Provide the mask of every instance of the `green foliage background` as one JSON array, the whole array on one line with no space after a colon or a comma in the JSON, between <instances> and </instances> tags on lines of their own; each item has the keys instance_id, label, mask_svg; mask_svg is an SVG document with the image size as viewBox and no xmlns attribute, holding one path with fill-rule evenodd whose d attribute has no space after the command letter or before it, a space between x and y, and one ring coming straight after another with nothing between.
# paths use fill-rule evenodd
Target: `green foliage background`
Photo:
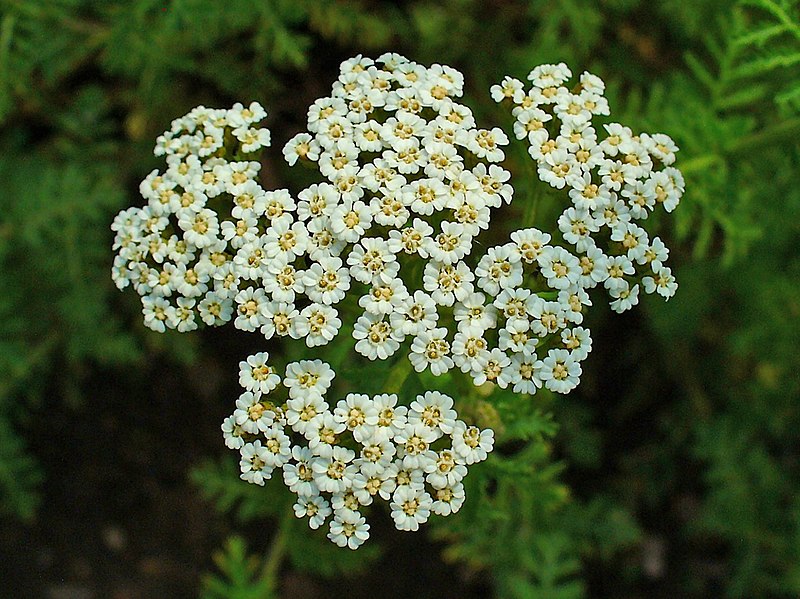
<instances>
[{"instance_id":1,"label":"green foliage background","mask_svg":"<svg viewBox=\"0 0 800 599\"><path fill-rule=\"evenodd\" d=\"M537 63L565 60L576 73L587 68L607 80L613 118L640 130L669 133L681 148L677 165L685 173L687 192L678 210L658 226L670 245L680 291L667 305L649 296L634 315L618 316L597 306L591 324L596 340L580 390L566 397L527 400L506 396L470 399L464 410L513 440L467 479L469 500L459 515L430 525L424 548L453 578L417 581L425 589L469 588L476 577L501 598L658 597L795 597L800 595L800 259L796 244L800 230L800 7L795 0L561 0L338 1L334 0L0 0L0 503L4 526L33 527L42 513L41 496L56 471L40 460L48 440L37 435L37 424L57 404L91 420L88 403L98 371L125 381L158 363L188 374L192 364L244 358L191 336L157 335L144 331L133 294L118 294L110 282L110 221L118 209L138 203L137 182L159 163L150 154L154 139L172 119L198 104L224 106L255 98L267 107L276 148L266 163L267 183L298 189L303 177L281 165L279 146L302 126L306 105L329 88L340 60L358 53L400 52L419 62L452 64L465 73L469 99L481 122L503 122L504 116L488 97L488 87L507 73L522 78ZM279 484L262 490L238 482L231 457L211 449L190 476L221 514L231 534L183 596L218 598L291 596L287 580L299 575L349 590L387 584L370 566L404 559L393 538L377 539L354 555L338 550L291 517ZM213 399L220 415L229 411L233 396Z\"/></svg>"}]
</instances>

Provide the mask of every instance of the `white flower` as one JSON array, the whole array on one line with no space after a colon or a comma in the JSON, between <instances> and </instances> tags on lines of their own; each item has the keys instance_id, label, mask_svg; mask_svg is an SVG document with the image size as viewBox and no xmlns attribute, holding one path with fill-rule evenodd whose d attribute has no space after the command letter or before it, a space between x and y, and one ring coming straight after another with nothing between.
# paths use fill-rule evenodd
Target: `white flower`
<instances>
[{"instance_id":1,"label":"white flower","mask_svg":"<svg viewBox=\"0 0 800 599\"><path fill-rule=\"evenodd\" d=\"M389 500L396 487L396 483L395 479L391 477L392 470L385 468L380 471L376 470L367 474L362 471L356 474L353 479L353 492L362 504L367 505L376 494L385 500Z\"/></svg>"},{"instance_id":2,"label":"white flower","mask_svg":"<svg viewBox=\"0 0 800 599\"><path fill-rule=\"evenodd\" d=\"M560 290L558 296L558 302L561 306L563 313L564 321L576 324L581 324L584 318L583 311L583 306L591 306L592 303L587 292L581 286L570 290Z\"/></svg>"},{"instance_id":3,"label":"white flower","mask_svg":"<svg viewBox=\"0 0 800 599\"><path fill-rule=\"evenodd\" d=\"M467 147L471 151L479 158L483 158L490 162L502 162L506 156L500 146L509 144L508 136L500 129L496 127L491 130L476 130L470 137Z\"/></svg>"},{"instance_id":4,"label":"white flower","mask_svg":"<svg viewBox=\"0 0 800 599\"><path fill-rule=\"evenodd\" d=\"M163 332L166 330L167 310L170 306L169 301L163 297L144 296L142 299L144 322L145 326L157 332Z\"/></svg>"},{"instance_id":5,"label":"white flower","mask_svg":"<svg viewBox=\"0 0 800 599\"><path fill-rule=\"evenodd\" d=\"M399 455L402 459L402 468L414 470L429 471L435 466L436 454L430 448L430 444L437 440L442 434L439 429L427 426L420 421L415 424L407 423L404 429L395 435L394 440L400 450Z\"/></svg>"},{"instance_id":6,"label":"white flower","mask_svg":"<svg viewBox=\"0 0 800 599\"><path fill-rule=\"evenodd\" d=\"M350 275L348 269L344 267L341 259L337 257L325 257L314 263L305 272L303 279L307 295L312 301L328 305L335 304L341 301L350 287Z\"/></svg>"},{"instance_id":7,"label":"white flower","mask_svg":"<svg viewBox=\"0 0 800 599\"><path fill-rule=\"evenodd\" d=\"M562 344L569 350L576 361L580 361L586 358L591 350L592 340L588 329L581 327L574 327L576 328L563 330L561 334Z\"/></svg>"},{"instance_id":8,"label":"white flower","mask_svg":"<svg viewBox=\"0 0 800 599\"><path fill-rule=\"evenodd\" d=\"M669 253L669 249L665 246L663 242L659 237L655 237L645 250L639 262L641 264L649 264L651 268L655 271L659 270L667 260Z\"/></svg>"},{"instance_id":9,"label":"white flower","mask_svg":"<svg viewBox=\"0 0 800 599\"><path fill-rule=\"evenodd\" d=\"M203 209L196 213L189 213L185 212L179 217L178 225L183 231L184 240L188 243L200 248L206 247L214 242L219 232L219 225L216 213L208 209Z\"/></svg>"},{"instance_id":10,"label":"white flower","mask_svg":"<svg viewBox=\"0 0 800 599\"><path fill-rule=\"evenodd\" d=\"M304 282L306 273L296 270L293 264L289 263L285 255L279 255L272 259L267 264L266 272L263 276L263 289L270 294L273 301L289 303L294 303L296 294L302 294L305 288Z\"/></svg>"},{"instance_id":11,"label":"white flower","mask_svg":"<svg viewBox=\"0 0 800 599\"><path fill-rule=\"evenodd\" d=\"M666 166L673 164L675 160L675 154L678 150L677 146L669 136L664 134L655 134L651 135L643 134L640 137L642 145L651 155L659 160Z\"/></svg>"},{"instance_id":12,"label":"white flower","mask_svg":"<svg viewBox=\"0 0 800 599\"><path fill-rule=\"evenodd\" d=\"M599 225L594 217L590 214L588 210L583 210L570 207L562 213L558 220L558 224L565 241L574 245L578 252L584 252L594 246L594 241L591 235L599 231Z\"/></svg>"},{"instance_id":13,"label":"white flower","mask_svg":"<svg viewBox=\"0 0 800 599\"><path fill-rule=\"evenodd\" d=\"M485 460L492 450L494 443L494 432L490 429L481 430L476 427L467 425L462 421L457 421L454 426L452 434L453 438L453 451L456 455L459 462L469 465Z\"/></svg>"},{"instance_id":14,"label":"white flower","mask_svg":"<svg viewBox=\"0 0 800 599\"><path fill-rule=\"evenodd\" d=\"M280 382L280 377L267 363L270 355L266 352L262 352L249 356L246 361L239 362L239 384L247 390L266 394L275 389Z\"/></svg>"},{"instance_id":15,"label":"white flower","mask_svg":"<svg viewBox=\"0 0 800 599\"><path fill-rule=\"evenodd\" d=\"M565 315L564 306L557 301L545 301L537 297L533 303L530 312L530 323L531 331L540 337L545 337L556 332L565 326Z\"/></svg>"},{"instance_id":16,"label":"white flower","mask_svg":"<svg viewBox=\"0 0 800 599\"><path fill-rule=\"evenodd\" d=\"M261 441L257 440L252 443L246 443L240 450L241 457L240 464L241 473L240 478L248 482L254 483L263 486L266 480L271 479L272 468L267 465L269 451L266 447L262 447Z\"/></svg>"},{"instance_id":17,"label":"white flower","mask_svg":"<svg viewBox=\"0 0 800 599\"><path fill-rule=\"evenodd\" d=\"M289 461L282 466L284 482L289 490L301 497L309 498L313 498L319 494L319 490L314 482L311 464L313 461L323 459L314 455L309 448L297 445L294 445L291 449L292 458L295 462Z\"/></svg>"},{"instance_id":18,"label":"white flower","mask_svg":"<svg viewBox=\"0 0 800 599\"><path fill-rule=\"evenodd\" d=\"M264 454L265 461L268 467L273 468L282 468L289 460L291 456L291 443L289 438L284 432L282 427L278 426L273 426L264 431L264 436L266 440L264 446L267 450Z\"/></svg>"},{"instance_id":19,"label":"white flower","mask_svg":"<svg viewBox=\"0 0 800 599\"><path fill-rule=\"evenodd\" d=\"M283 155L287 163L292 166L296 163L298 159L304 159L312 161L318 160L320 149L318 142L306 133L299 133L287 142L283 149Z\"/></svg>"},{"instance_id":20,"label":"white flower","mask_svg":"<svg viewBox=\"0 0 800 599\"><path fill-rule=\"evenodd\" d=\"M446 264L452 264L463 258L470 252L472 245L472 237L468 232L463 224L457 223L453 223L445 221L441 223L441 232L433 238L427 237L423 242L423 248L426 254L430 256L432 260Z\"/></svg>"},{"instance_id":21,"label":"white flower","mask_svg":"<svg viewBox=\"0 0 800 599\"><path fill-rule=\"evenodd\" d=\"M257 331L266 321L266 308L268 301L265 291L261 289L248 288L240 291L235 298L237 305L237 317L234 323L237 328L246 331Z\"/></svg>"},{"instance_id":22,"label":"white flower","mask_svg":"<svg viewBox=\"0 0 800 599\"><path fill-rule=\"evenodd\" d=\"M440 179L433 178L415 180L401 189L402 196L404 204L408 206L410 210L418 214L429 216L443 209L447 203L449 197L448 188ZM446 153L455 155L455 149L450 146L441 145L441 151ZM447 146L452 149L446 150Z\"/></svg>"},{"instance_id":23,"label":"white flower","mask_svg":"<svg viewBox=\"0 0 800 599\"><path fill-rule=\"evenodd\" d=\"M491 296L495 296L503 289L513 288L522 284L523 276L523 270L520 255L513 243L490 248L478 264L475 273L478 278L477 285Z\"/></svg>"},{"instance_id":24,"label":"white flower","mask_svg":"<svg viewBox=\"0 0 800 599\"><path fill-rule=\"evenodd\" d=\"M271 143L271 138L269 130L265 128L253 128L243 125L233 130L233 134L241 143L241 150L245 153L255 152L262 147L268 147Z\"/></svg>"},{"instance_id":25,"label":"white flower","mask_svg":"<svg viewBox=\"0 0 800 599\"><path fill-rule=\"evenodd\" d=\"M404 334L395 330L392 324L384 319L384 315L366 313L357 319L354 327L353 336L357 341L355 348L357 352L371 360L379 359L383 360L394 354L398 350Z\"/></svg>"},{"instance_id":26,"label":"white flower","mask_svg":"<svg viewBox=\"0 0 800 599\"><path fill-rule=\"evenodd\" d=\"M387 282L392 280L399 270L399 266L396 262L396 256L391 250L388 242L380 238L363 238L353 249L347 259L351 276L360 282L367 284L374 282Z\"/></svg>"},{"instance_id":27,"label":"white flower","mask_svg":"<svg viewBox=\"0 0 800 599\"><path fill-rule=\"evenodd\" d=\"M252 124L261 121L268 115L260 103L253 101L246 108L240 103L235 103L232 108L227 111L226 118L231 127L235 127Z\"/></svg>"},{"instance_id":28,"label":"white flower","mask_svg":"<svg viewBox=\"0 0 800 599\"><path fill-rule=\"evenodd\" d=\"M257 434L268 430L272 425L275 419L275 412L267 406L266 402L262 400L261 393L257 392L246 391L237 399L236 406L233 416L235 424L241 427L243 431L252 434Z\"/></svg>"},{"instance_id":29,"label":"white flower","mask_svg":"<svg viewBox=\"0 0 800 599\"><path fill-rule=\"evenodd\" d=\"M499 349L504 350L509 350L513 353L521 353L527 355L532 355L535 351L538 341L535 332L531 330L531 326L528 318L516 318L508 320L505 327L500 329L498 336L498 341Z\"/></svg>"},{"instance_id":30,"label":"white flower","mask_svg":"<svg viewBox=\"0 0 800 599\"><path fill-rule=\"evenodd\" d=\"M356 455L353 451L341 446L332 446L328 456L321 456L326 459L312 462L312 468L314 475L314 480L321 492L336 493L342 493L352 485L352 480L358 469L350 464Z\"/></svg>"},{"instance_id":31,"label":"white flower","mask_svg":"<svg viewBox=\"0 0 800 599\"><path fill-rule=\"evenodd\" d=\"M543 64L536 67L529 73L527 78L536 86L542 88L546 88L559 85L569 79L572 75L570 70L564 62L556 64Z\"/></svg>"},{"instance_id":32,"label":"white flower","mask_svg":"<svg viewBox=\"0 0 800 599\"><path fill-rule=\"evenodd\" d=\"M349 243L357 243L370 227L373 214L369 206L359 200L358 201L340 204L333 208L330 215L330 226L331 230L337 238Z\"/></svg>"},{"instance_id":33,"label":"white flower","mask_svg":"<svg viewBox=\"0 0 800 599\"><path fill-rule=\"evenodd\" d=\"M485 304L485 296L481 293L472 293L460 302L456 302L454 306L454 319L458 324L458 331L465 334L479 335L496 326L497 315L495 307L491 304Z\"/></svg>"},{"instance_id":34,"label":"white flower","mask_svg":"<svg viewBox=\"0 0 800 599\"><path fill-rule=\"evenodd\" d=\"M620 291L626 288L628 284L624 277L626 275L635 275L635 270L631 261L627 256L612 256L607 258L606 267L606 271L608 275L604 282L605 287L609 292Z\"/></svg>"},{"instance_id":35,"label":"white flower","mask_svg":"<svg viewBox=\"0 0 800 599\"><path fill-rule=\"evenodd\" d=\"M313 303L302 310L294 322L295 333L300 337L305 337L307 347L313 347L326 344L334 338L342 324L336 309L330 306Z\"/></svg>"},{"instance_id":36,"label":"white flower","mask_svg":"<svg viewBox=\"0 0 800 599\"><path fill-rule=\"evenodd\" d=\"M439 376L454 366L453 360L449 357L450 345L446 340L447 328L434 328L434 329L422 331L417 334L412 343L409 359L418 373L429 367L435 376Z\"/></svg>"},{"instance_id":37,"label":"white flower","mask_svg":"<svg viewBox=\"0 0 800 599\"><path fill-rule=\"evenodd\" d=\"M468 334L463 332L459 332L455 334L452 346L453 359L456 367L460 368L462 372L468 372L482 368L484 356L488 353L488 343L481 333L474 334Z\"/></svg>"},{"instance_id":38,"label":"white flower","mask_svg":"<svg viewBox=\"0 0 800 599\"><path fill-rule=\"evenodd\" d=\"M269 302L265 304L263 311L265 318L265 323L261 326L260 331L268 340L276 334L280 336L290 335L294 330L294 325L295 319L299 317L299 311L295 309L294 305L283 302Z\"/></svg>"},{"instance_id":39,"label":"white flower","mask_svg":"<svg viewBox=\"0 0 800 599\"><path fill-rule=\"evenodd\" d=\"M183 297L178 298L175 306L168 306L165 311L170 328L175 328L180 332L186 332L197 329L197 325L194 312L195 300Z\"/></svg>"},{"instance_id":40,"label":"white flower","mask_svg":"<svg viewBox=\"0 0 800 599\"><path fill-rule=\"evenodd\" d=\"M452 486L445 486L441 488L434 488L432 492L433 503L431 509L433 513L443 516L447 516L457 512L463 504L465 499L465 493L463 484L459 482Z\"/></svg>"},{"instance_id":41,"label":"white flower","mask_svg":"<svg viewBox=\"0 0 800 599\"><path fill-rule=\"evenodd\" d=\"M390 237L388 241L390 249L394 254L403 251L408 254L413 254L418 253L423 258L427 257L427 253L424 247L434 230L428 223L419 218L415 218L412 225L406 227L399 231L393 230L388 233Z\"/></svg>"},{"instance_id":42,"label":"white flower","mask_svg":"<svg viewBox=\"0 0 800 599\"><path fill-rule=\"evenodd\" d=\"M532 353L530 354L515 354L511 357L509 366L503 369L497 379L498 385L503 388L513 385L512 392L524 394L534 395L538 388L542 387L542 382L534 368L536 361L536 355Z\"/></svg>"},{"instance_id":43,"label":"white flower","mask_svg":"<svg viewBox=\"0 0 800 599\"><path fill-rule=\"evenodd\" d=\"M585 255L580 257L581 274L578 280L578 285L583 288L587 289L596 287L600 283L604 281L608 276L608 271L607 256L597 247L592 247L587 250Z\"/></svg>"},{"instance_id":44,"label":"white flower","mask_svg":"<svg viewBox=\"0 0 800 599\"><path fill-rule=\"evenodd\" d=\"M222 423L221 428L226 446L231 449L239 449L243 447L245 443L245 441L242 435L244 431L241 426L236 423L233 416L228 416Z\"/></svg>"},{"instance_id":45,"label":"white flower","mask_svg":"<svg viewBox=\"0 0 800 599\"><path fill-rule=\"evenodd\" d=\"M465 465L457 462L457 458L454 452L450 449L444 449L438 452L434 470L426 475L426 481L435 489L441 489L457 485L467 475L467 469Z\"/></svg>"},{"instance_id":46,"label":"white flower","mask_svg":"<svg viewBox=\"0 0 800 599\"><path fill-rule=\"evenodd\" d=\"M391 465L386 468L390 476L396 480L396 487L406 486L421 491L425 489L425 479L424 481L425 472L421 469L414 467L407 467L403 465L403 460L399 459L394 461ZM429 461L430 466L435 463L435 458Z\"/></svg>"},{"instance_id":47,"label":"white flower","mask_svg":"<svg viewBox=\"0 0 800 599\"><path fill-rule=\"evenodd\" d=\"M453 406L453 398L436 391L427 391L422 395L418 395L411 405L407 415L409 425L421 424L432 429L437 428L448 435L452 432L457 416Z\"/></svg>"},{"instance_id":48,"label":"white flower","mask_svg":"<svg viewBox=\"0 0 800 599\"><path fill-rule=\"evenodd\" d=\"M325 521L332 511L327 501L318 494L313 496L300 496L293 507L296 517L300 518L309 517L309 527L315 530L319 528Z\"/></svg>"},{"instance_id":49,"label":"white flower","mask_svg":"<svg viewBox=\"0 0 800 599\"><path fill-rule=\"evenodd\" d=\"M348 512L358 514L359 508L363 505L368 505L372 503L372 497L369 495L368 503L362 504L358 496L351 487L342 493L336 493L331 496L331 504L335 514L340 515Z\"/></svg>"},{"instance_id":50,"label":"white flower","mask_svg":"<svg viewBox=\"0 0 800 599\"><path fill-rule=\"evenodd\" d=\"M409 297L409 295L401 279L397 278L392 280L374 285L369 292L360 298L358 304L368 313L379 315L386 315L394 312L401 308Z\"/></svg>"},{"instance_id":51,"label":"white flower","mask_svg":"<svg viewBox=\"0 0 800 599\"><path fill-rule=\"evenodd\" d=\"M309 391L303 392L296 392L297 396L289 399L286 404L286 412L285 412L287 424L295 431L305 436L307 432L314 428L318 424L317 416L324 413L328 410L328 406L321 396Z\"/></svg>"},{"instance_id":52,"label":"white flower","mask_svg":"<svg viewBox=\"0 0 800 599\"><path fill-rule=\"evenodd\" d=\"M527 315L533 310L535 303L539 301L538 296L533 295L529 289L523 288L510 289L503 290L494 301L493 305L500 310L507 319L512 320L518 319L527 320Z\"/></svg>"},{"instance_id":53,"label":"white flower","mask_svg":"<svg viewBox=\"0 0 800 599\"><path fill-rule=\"evenodd\" d=\"M535 263L538 257L551 239L550 235L534 228L530 228L514 231L510 236L516 245L516 250L520 257L525 263L530 264Z\"/></svg>"},{"instance_id":54,"label":"white flower","mask_svg":"<svg viewBox=\"0 0 800 599\"><path fill-rule=\"evenodd\" d=\"M295 257L303 255L307 248L308 240L308 231L302 223L293 221L291 214L285 214L272 220L271 226L265 232L263 247L268 257L275 258L279 256L284 257L288 261L292 261Z\"/></svg>"},{"instance_id":55,"label":"white flower","mask_svg":"<svg viewBox=\"0 0 800 599\"><path fill-rule=\"evenodd\" d=\"M631 309L638 304L638 297L640 288L638 284L635 284L632 288L626 281L623 287L610 290L609 293L614 300L610 302L610 306L615 312L620 313Z\"/></svg>"},{"instance_id":56,"label":"white flower","mask_svg":"<svg viewBox=\"0 0 800 599\"><path fill-rule=\"evenodd\" d=\"M179 294L189 298L195 298L203 295L208 289L207 283L209 279L208 274L199 273L192 268L187 269L184 265L178 265L172 273L173 279L172 286Z\"/></svg>"},{"instance_id":57,"label":"white flower","mask_svg":"<svg viewBox=\"0 0 800 599\"><path fill-rule=\"evenodd\" d=\"M399 432L404 430L407 423L407 416L408 408L402 405L398 406L398 397L394 394L378 394L373 399L374 405L378 412L378 419L373 436L375 438L379 438L383 437L389 440L393 439Z\"/></svg>"},{"instance_id":58,"label":"white flower","mask_svg":"<svg viewBox=\"0 0 800 599\"><path fill-rule=\"evenodd\" d=\"M373 427L377 425L378 419L378 409L372 401L367 395L350 393L344 399L339 401L333 415L336 420L345 424L348 430L352 432L354 437L357 442L362 443L369 435Z\"/></svg>"},{"instance_id":59,"label":"white flower","mask_svg":"<svg viewBox=\"0 0 800 599\"><path fill-rule=\"evenodd\" d=\"M672 297L677 289L677 283L669 268L663 266L654 271L654 277L644 277L642 282L645 288L646 293L653 293L654 291L666 299Z\"/></svg>"},{"instance_id":60,"label":"white flower","mask_svg":"<svg viewBox=\"0 0 800 599\"><path fill-rule=\"evenodd\" d=\"M404 485L397 488L393 494L390 506L392 510L391 515L398 530L415 531L419 529L419 525L425 523L430 516L433 500L427 492Z\"/></svg>"},{"instance_id":61,"label":"white flower","mask_svg":"<svg viewBox=\"0 0 800 599\"><path fill-rule=\"evenodd\" d=\"M611 236L611 240L621 244L629 260L641 263L648 248L648 237L646 231L642 228L632 223L619 223L616 227L612 228Z\"/></svg>"},{"instance_id":62,"label":"white flower","mask_svg":"<svg viewBox=\"0 0 800 599\"><path fill-rule=\"evenodd\" d=\"M576 284L581 274L580 262L577 257L560 247L548 247L541 252L537 259L542 275L546 277L548 285L556 289L566 289Z\"/></svg>"},{"instance_id":63,"label":"white flower","mask_svg":"<svg viewBox=\"0 0 800 599\"><path fill-rule=\"evenodd\" d=\"M543 382L545 387L552 391L560 393L567 393L578 385L581 372L581 366L572 353L563 349L551 349L544 360L536 362L535 367L538 376Z\"/></svg>"},{"instance_id":64,"label":"white flower","mask_svg":"<svg viewBox=\"0 0 800 599\"><path fill-rule=\"evenodd\" d=\"M365 518L356 512L348 511L341 514L337 513L331 523L328 538L333 542L340 547L347 547L351 549L356 549L366 541L369 536L369 524L367 524Z\"/></svg>"},{"instance_id":65,"label":"white flower","mask_svg":"<svg viewBox=\"0 0 800 599\"><path fill-rule=\"evenodd\" d=\"M479 369L474 370L470 373L476 386L481 386L488 382L497 382L499 385L499 378L504 369L507 369L511 362L510 358L500 348L493 348L492 350L479 357L478 361L481 365Z\"/></svg>"},{"instance_id":66,"label":"white flower","mask_svg":"<svg viewBox=\"0 0 800 599\"><path fill-rule=\"evenodd\" d=\"M249 238L238 250L234 256L233 261L236 267L236 273L243 278L255 281L261 279L262 275L266 272L267 254L264 248L264 237Z\"/></svg>"},{"instance_id":67,"label":"white flower","mask_svg":"<svg viewBox=\"0 0 800 599\"><path fill-rule=\"evenodd\" d=\"M462 301L474 291L472 283L475 277L471 269L462 261L452 265L431 261L425 265L423 276L423 285L425 290L431 293L431 297L437 304L445 306L452 306L456 300Z\"/></svg>"},{"instance_id":68,"label":"white flower","mask_svg":"<svg viewBox=\"0 0 800 599\"><path fill-rule=\"evenodd\" d=\"M295 398L305 397L309 395L314 395L321 398L330 386L335 374L329 364L317 359L318 360L305 360L289 363L286 369L286 375L283 382L284 386L288 388L290 397Z\"/></svg>"},{"instance_id":69,"label":"white flower","mask_svg":"<svg viewBox=\"0 0 800 599\"><path fill-rule=\"evenodd\" d=\"M494 85L490 88L491 98L497 102L510 98L517 103L521 101L524 94L523 89L523 83L517 79L506 76L499 85Z\"/></svg>"},{"instance_id":70,"label":"white flower","mask_svg":"<svg viewBox=\"0 0 800 599\"><path fill-rule=\"evenodd\" d=\"M439 316L436 305L432 298L422 290L416 290L413 296L406 297L402 305L390 315L390 320L393 330L397 332L398 338L401 332L403 336L415 336L424 331L432 329L436 326Z\"/></svg>"}]
</instances>

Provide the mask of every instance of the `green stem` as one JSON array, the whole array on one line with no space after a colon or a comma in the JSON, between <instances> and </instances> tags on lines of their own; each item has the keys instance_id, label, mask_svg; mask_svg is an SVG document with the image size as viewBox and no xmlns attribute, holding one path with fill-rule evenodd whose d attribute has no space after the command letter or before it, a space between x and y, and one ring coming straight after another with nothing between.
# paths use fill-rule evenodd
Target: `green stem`
<instances>
[{"instance_id":1,"label":"green stem","mask_svg":"<svg viewBox=\"0 0 800 599\"><path fill-rule=\"evenodd\" d=\"M278 573L285 555L288 541L288 524L294 516L293 511L290 507L285 510L283 515L279 521L277 530L271 544L262 568L261 579L268 583L270 591L269 597L275 597L278 584Z\"/></svg>"},{"instance_id":2,"label":"green stem","mask_svg":"<svg viewBox=\"0 0 800 599\"><path fill-rule=\"evenodd\" d=\"M412 371L412 363L407 359L401 358L390 369L384 385L384 392L389 394L394 393L399 393L405 381Z\"/></svg>"}]
</instances>

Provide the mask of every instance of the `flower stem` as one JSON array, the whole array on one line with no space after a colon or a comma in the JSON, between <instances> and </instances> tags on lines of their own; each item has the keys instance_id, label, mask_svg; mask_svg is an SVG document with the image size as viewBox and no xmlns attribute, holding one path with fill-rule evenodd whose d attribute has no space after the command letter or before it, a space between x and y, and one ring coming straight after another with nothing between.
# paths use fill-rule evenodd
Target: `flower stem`
<instances>
[{"instance_id":1,"label":"flower stem","mask_svg":"<svg viewBox=\"0 0 800 599\"><path fill-rule=\"evenodd\" d=\"M398 393L401 389L405 381L408 377L412 370L412 363L407 359L400 358L390 369L384 385L385 393Z\"/></svg>"},{"instance_id":2,"label":"flower stem","mask_svg":"<svg viewBox=\"0 0 800 599\"><path fill-rule=\"evenodd\" d=\"M293 516L293 511L287 508L278 523L278 527L267 554L265 558L261 574L261 579L267 583L269 588L269 593L268 597L277 597L278 577L279 570L286 552L288 537L288 524L291 520Z\"/></svg>"}]
</instances>

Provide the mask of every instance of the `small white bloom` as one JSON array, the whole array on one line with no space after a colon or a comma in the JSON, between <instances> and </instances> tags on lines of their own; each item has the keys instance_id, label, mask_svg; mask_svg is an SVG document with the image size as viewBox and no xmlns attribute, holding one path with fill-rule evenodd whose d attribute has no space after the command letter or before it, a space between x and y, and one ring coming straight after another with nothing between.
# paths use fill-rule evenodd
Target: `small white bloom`
<instances>
[{"instance_id":1,"label":"small white bloom","mask_svg":"<svg viewBox=\"0 0 800 599\"><path fill-rule=\"evenodd\" d=\"M430 495L425 491L402 485L394 491L390 505L392 510L391 515L398 530L415 531L419 529L419 525L425 523L430 515L433 501Z\"/></svg>"},{"instance_id":2,"label":"small white bloom","mask_svg":"<svg viewBox=\"0 0 800 599\"><path fill-rule=\"evenodd\" d=\"M462 421L456 421L452 434L453 440L453 451L456 455L459 462L469 465L485 460L492 450L494 443L494 432L490 429L481 430L476 427L467 425Z\"/></svg>"},{"instance_id":3,"label":"small white bloom","mask_svg":"<svg viewBox=\"0 0 800 599\"><path fill-rule=\"evenodd\" d=\"M267 363L269 359L269 354L265 351L249 356L246 361L239 362L239 384L247 390L266 394L275 389L280 382L280 377Z\"/></svg>"},{"instance_id":4,"label":"small white bloom","mask_svg":"<svg viewBox=\"0 0 800 599\"><path fill-rule=\"evenodd\" d=\"M434 328L434 329L422 331L417 334L412 343L409 359L418 373L429 367L435 376L439 376L453 367L454 363L450 355L450 344L446 341L447 328Z\"/></svg>"}]
</instances>

